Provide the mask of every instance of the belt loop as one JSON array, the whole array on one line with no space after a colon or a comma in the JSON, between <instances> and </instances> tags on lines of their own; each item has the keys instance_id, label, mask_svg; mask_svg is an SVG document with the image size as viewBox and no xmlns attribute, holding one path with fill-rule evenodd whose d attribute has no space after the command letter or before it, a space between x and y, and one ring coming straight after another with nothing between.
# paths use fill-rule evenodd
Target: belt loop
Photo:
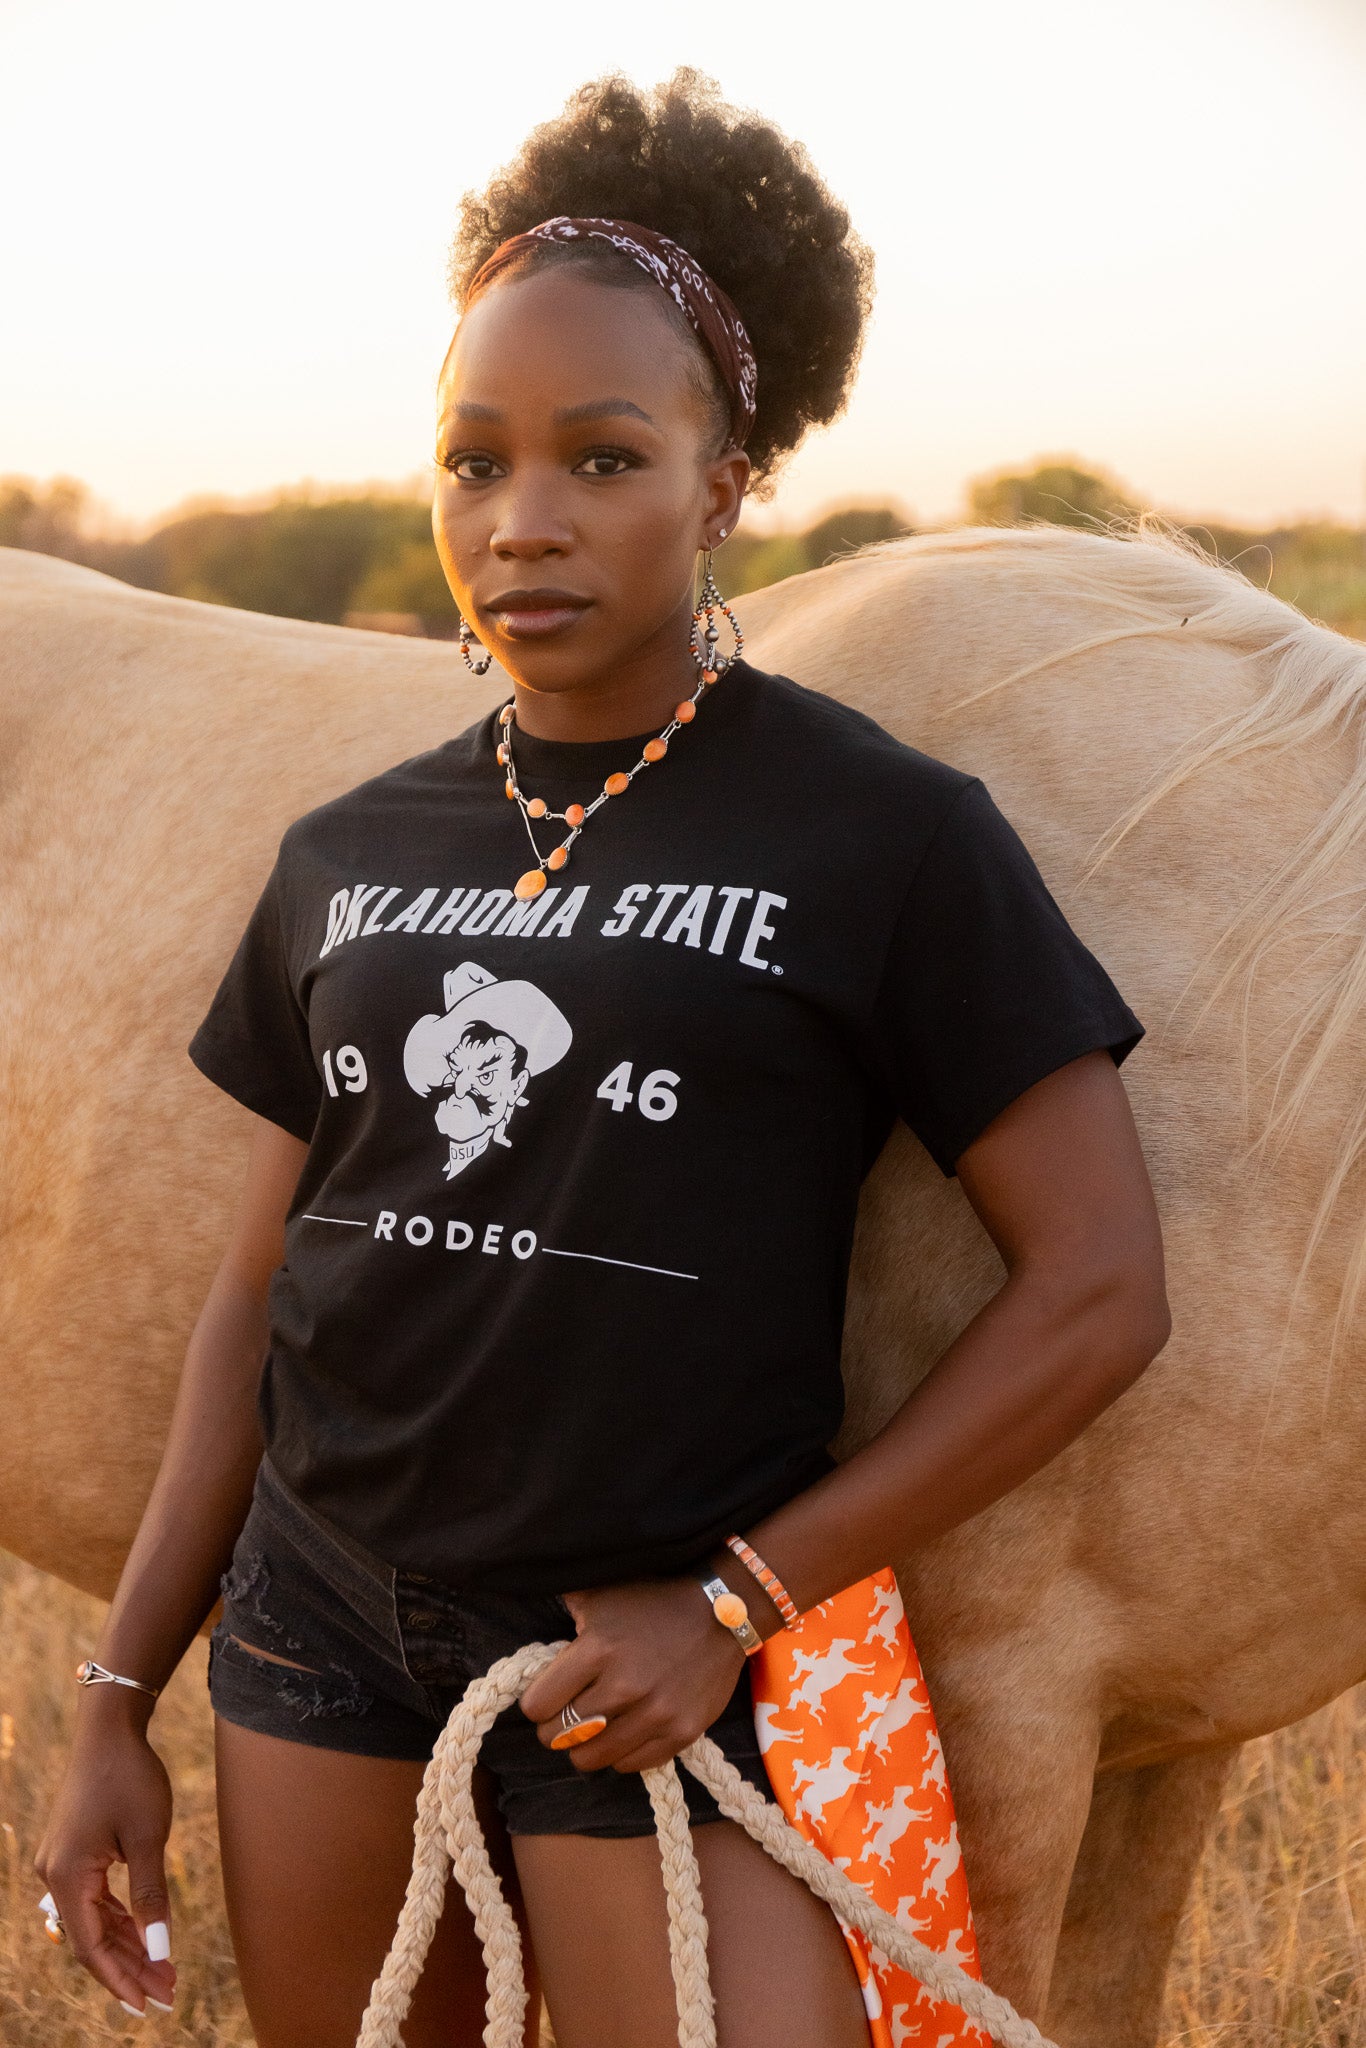
<instances>
[{"instance_id":1,"label":"belt loop","mask_svg":"<svg viewBox=\"0 0 1366 2048\"><path fill-rule=\"evenodd\" d=\"M395 1567L391 1574L390 1597L394 1640L404 1671L410 1682L426 1692L425 1683L412 1671L408 1658L400 1608L400 1571Z\"/></svg>"}]
</instances>

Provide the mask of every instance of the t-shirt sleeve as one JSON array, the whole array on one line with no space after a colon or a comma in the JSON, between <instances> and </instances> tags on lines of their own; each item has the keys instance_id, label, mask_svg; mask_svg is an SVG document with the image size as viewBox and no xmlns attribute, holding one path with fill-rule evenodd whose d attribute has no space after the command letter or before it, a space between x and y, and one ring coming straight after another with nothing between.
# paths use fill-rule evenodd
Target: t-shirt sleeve
<instances>
[{"instance_id":1,"label":"t-shirt sleeve","mask_svg":"<svg viewBox=\"0 0 1366 2048\"><path fill-rule=\"evenodd\" d=\"M1102 965L1070 926L1016 830L997 807L981 778L973 778L952 800L916 869L897 920L872 1018L872 1053L897 1109L948 1178L959 1155L1010 1102L1051 1071L1093 1049L1107 1048L1118 1067L1145 1032Z\"/></svg>"},{"instance_id":2,"label":"t-shirt sleeve","mask_svg":"<svg viewBox=\"0 0 1366 2048\"><path fill-rule=\"evenodd\" d=\"M277 859L210 1007L189 1045L189 1057L205 1076L248 1108L306 1142L312 1138L321 1099L321 1083L310 1044L307 1018L300 1004L290 970L285 934L280 863Z\"/></svg>"}]
</instances>

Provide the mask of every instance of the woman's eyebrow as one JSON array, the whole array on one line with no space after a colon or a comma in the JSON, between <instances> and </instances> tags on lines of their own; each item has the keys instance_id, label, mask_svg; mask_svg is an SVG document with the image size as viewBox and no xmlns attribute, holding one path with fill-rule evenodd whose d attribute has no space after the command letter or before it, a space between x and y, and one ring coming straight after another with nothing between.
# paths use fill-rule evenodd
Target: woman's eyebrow
<instances>
[{"instance_id":1,"label":"woman's eyebrow","mask_svg":"<svg viewBox=\"0 0 1366 2048\"><path fill-rule=\"evenodd\" d=\"M652 425L656 424L653 416L633 402L620 397L610 397L559 409L552 415L555 425L574 425L608 417L632 416ZM450 407L446 416L467 422L499 425L505 423L506 415L498 408L465 399Z\"/></svg>"},{"instance_id":2,"label":"woman's eyebrow","mask_svg":"<svg viewBox=\"0 0 1366 2048\"><path fill-rule=\"evenodd\" d=\"M606 417L626 415L640 419L651 425L655 424L653 417L639 406L623 398L611 397L557 410L552 417L557 425L579 424Z\"/></svg>"}]
</instances>

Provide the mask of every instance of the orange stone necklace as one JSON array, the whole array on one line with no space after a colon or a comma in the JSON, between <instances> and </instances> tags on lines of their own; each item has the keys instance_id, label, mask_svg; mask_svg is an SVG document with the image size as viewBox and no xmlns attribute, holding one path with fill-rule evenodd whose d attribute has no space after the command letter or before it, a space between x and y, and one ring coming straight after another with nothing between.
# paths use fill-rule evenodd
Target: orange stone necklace
<instances>
[{"instance_id":1,"label":"orange stone necklace","mask_svg":"<svg viewBox=\"0 0 1366 2048\"><path fill-rule=\"evenodd\" d=\"M518 803L537 864L518 878L513 893L521 901L536 897L547 887L547 872L561 870L569 861L571 848L590 817L611 798L625 793L638 773L665 758L673 735L694 720L700 700L740 656L744 640L733 613L714 585L709 549L702 594L694 614L690 645L701 676L694 693L677 704L670 720L644 746L640 757L630 770L610 773L597 797L587 805L572 802L562 811L552 811L542 797L526 797L518 780L512 743L516 707L510 700L498 713L503 735L497 747L497 761L505 771L505 797ZM565 823L570 829L563 841L543 856L537 845L532 821L544 819ZM720 657L715 651L720 632L714 621L717 610L725 615L736 641L730 656Z\"/></svg>"}]
</instances>

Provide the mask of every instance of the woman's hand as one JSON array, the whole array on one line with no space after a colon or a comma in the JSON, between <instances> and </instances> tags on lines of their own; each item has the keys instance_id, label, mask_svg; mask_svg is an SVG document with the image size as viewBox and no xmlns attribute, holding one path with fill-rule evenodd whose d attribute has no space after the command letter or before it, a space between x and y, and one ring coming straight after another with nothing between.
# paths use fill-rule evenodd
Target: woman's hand
<instances>
[{"instance_id":1,"label":"woman's hand","mask_svg":"<svg viewBox=\"0 0 1366 2048\"><path fill-rule=\"evenodd\" d=\"M138 1722L101 1702L81 1729L33 1866L56 1901L72 1956L121 2002L142 2014L149 1999L170 2010L177 1974L169 1960L149 1961L142 1931L160 1921L169 1934L169 1905L164 1872L164 1851L172 1816L172 1793L165 1767ZM114 1895L107 1878L111 1864L121 1861L127 1865L131 1914Z\"/></svg>"},{"instance_id":2,"label":"woman's hand","mask_svg":"<svg viewBox=\"0 0 1366 2048\"><path fill-rule=\"evenodd\" d=\"M599 1713L608 1719L605 1731L567 1751L576 1768L639 1771L666 1763L707 1728L727 1706L745 1660L744 1652L715 1617L697 1578L679 1578L570 1593L564 1597L577 1625L577 1638L528 1687L521 1704L547 1748L562 1731L561 1709L571 1702L585 1721Z\"/></svg>"}]
</instances>

